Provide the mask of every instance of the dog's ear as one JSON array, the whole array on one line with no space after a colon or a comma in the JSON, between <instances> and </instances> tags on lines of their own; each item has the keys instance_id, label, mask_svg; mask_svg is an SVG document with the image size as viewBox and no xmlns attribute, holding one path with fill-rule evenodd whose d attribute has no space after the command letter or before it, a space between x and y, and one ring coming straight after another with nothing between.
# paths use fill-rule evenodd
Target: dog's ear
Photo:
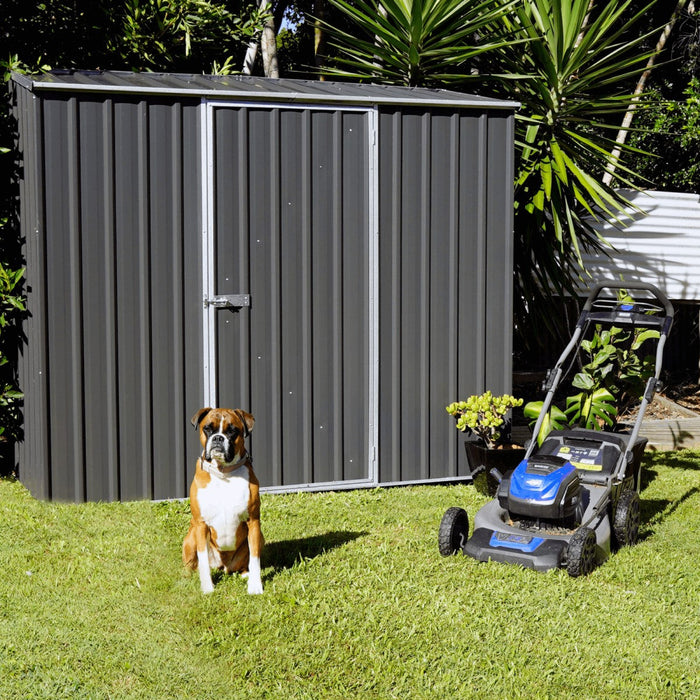
<instances>
[{"instance_id":1,"label":"dog's ear","mask_svg":"<svg viewBox=\"0 0 700 700\"><path fill-rule=\"evenodd\" d=\"M252 431L255 420L253 415L241 409L235 409L234 413L236 413L241 420L245 428L245 437L247 437L250 433Z\"/></svg>"},{"instance_id":2,"label":"dog's ear","mask_svg":"<svg viewBox=\"0 0 700 700\"><path fill-rule=\"evenodd\" d=\"M199 409L191 419L191 423L195 429L196 429L203 418L207 414L213 409L209 407Z\"/></svg>"}]
</instances>

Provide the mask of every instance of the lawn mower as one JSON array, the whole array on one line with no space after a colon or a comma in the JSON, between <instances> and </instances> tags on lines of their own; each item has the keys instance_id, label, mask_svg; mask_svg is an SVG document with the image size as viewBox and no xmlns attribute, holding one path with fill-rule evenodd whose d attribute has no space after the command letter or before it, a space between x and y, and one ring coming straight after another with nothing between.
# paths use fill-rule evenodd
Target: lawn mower
<instances>
[{"instance_id":1,"label":"lawn mower","mask_svg":"<svg viewBox=\"0 0 700 700\"><path fill-rule=\"evenodd\" d=\"M540 571L563 567L574 577L588 574L617 548L637 543L640 522L640 491L641 462L647 439L639 435L644 414L658 387L665 343L673 321L673 306L659 289L648 283L605 281L594 286L585 302L572 337L544 382L545 398L523 459L513 471L503 474L491 469L491 475L497 484L495 497L475 514L473 532L469 537L469 518L464 508L452 507L445 512L439 527L439 550L444 557L461 552L480 561L512 563ZM560 383L580 356L580 347L590 329L649 329L658 331L653 374L648 380L631 430L614 431L574 427L550 431L539 445L537 440Z\"/></svg>"}]
</instances>

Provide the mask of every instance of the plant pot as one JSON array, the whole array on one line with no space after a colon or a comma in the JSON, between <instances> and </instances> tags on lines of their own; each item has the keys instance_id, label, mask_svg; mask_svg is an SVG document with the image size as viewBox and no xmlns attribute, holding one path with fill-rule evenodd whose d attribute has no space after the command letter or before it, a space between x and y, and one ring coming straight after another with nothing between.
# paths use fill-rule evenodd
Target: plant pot
<instances>
[{"instance_id":1,"label":"plant pot","mask_svg":"<svg viewBox=\"0 0 700 700\"><path fill-rule=\"evenodd\" d=\"M0 438L0 477L5 477L13 475L16 470L15 467L15 459L14 442Z\"/></svg>"},{"instance_id":2,"label":"plant pot","mask_svg":"<svg viewBox=\"0 0 700 700\"><path fill-rule=\"evenodd\" d=\"M503 445L496 448L487 448L481 441L465 440L465 448L469 467L474 485L481 492L492 497L496 495L498 481L489 473L494 467L503 475L515 468L525 456L526 449L518 445Z\"/></svg>"}]
</instances>

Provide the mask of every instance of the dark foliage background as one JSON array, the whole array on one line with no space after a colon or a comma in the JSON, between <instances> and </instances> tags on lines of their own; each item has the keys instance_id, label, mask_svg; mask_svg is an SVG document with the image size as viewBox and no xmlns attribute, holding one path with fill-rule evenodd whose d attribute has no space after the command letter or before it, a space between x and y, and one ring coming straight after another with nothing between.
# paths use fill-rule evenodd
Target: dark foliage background
<instances>
[{"instance_id":1,"label":"dark foliage background","mask_svg":"<svg viewBox=\"0 0 700 700\"><path fill-rule=\"evenodd\" d=\"M207 73L239 71L248 42L259 33L262 19L255 0L1 0L0 5L0 65L7 81L10 70L36 71L51 68L101 69ZM685 7L648 83L652 107L636 114L629 142L641 151L630 163L640 176L635 183L642 187L700 193L700 21L697 10L691 15ZM21 435L21 400L17 383L16 361L21 345L19 322L23 315L21 279L22 260L18 221L17 161L13 149L17 139L7 98L0 101L0 307L0 447ZM316 24L318 18L349 32L353 26L344 13L327 0L299 0L289 3L278 1L272 7L278 33L278 57L282 76L314 79L336 51ZM522 305L515 304L521 309L517 324L528 331L515 362L524 366L538 364L556 338L568 333L567 319L576 316L565 309L549 310L549 316L564 320L556 327L533 328L534 316L528 317ZM639 33L662 27L668 20L676 1L653 4L644 15ZM648 4L647 0L634 0L627 13L631 15ZM644 44L651 49L658 35L654 32ZM637 74L628 77L630 91L637 79ZM593 15L605 3L593 2ZM492 87L487 83L479 88L487 95Z\"/></svg>"}]
</instances>

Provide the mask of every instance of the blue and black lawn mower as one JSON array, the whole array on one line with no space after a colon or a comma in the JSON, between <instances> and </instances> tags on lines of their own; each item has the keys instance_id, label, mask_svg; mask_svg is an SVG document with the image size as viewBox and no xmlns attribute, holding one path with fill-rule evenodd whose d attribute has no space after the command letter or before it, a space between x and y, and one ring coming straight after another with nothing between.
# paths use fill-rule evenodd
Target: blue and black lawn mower
<instances>
[{"instance_id":1,"label":"blue and black lawn mower","mask_svg":"<svg viewBox=\"0 0 700 700\"><path fill-rule=\"evenodd\" d=\"M492 469L491 473L498 483L495 499L483 506L475 515L473 532L469 538L469 518L464 508L452 507L444 513L439 530L439 551L446 556L460 552L478 560L512 563L540 571L564 567L572 577L587 575L616 548L637 543L640 520L640 491L641 462L647 439L639 435L644 414L658 387L665 343L673 321L673 306L662 292L653 285L639 282L601 282L594 287L585 303L571 339L545 381L546 396L532 435L538 436L564 374L564 364L572 366L589 329L650 329L658 331L653 375L647 381L636 419L628 432L611 432L581 428L551 431L539 447L536 438L530 441L523 460L512 472L502 475Z\"/></svg>"}]
</instances>

